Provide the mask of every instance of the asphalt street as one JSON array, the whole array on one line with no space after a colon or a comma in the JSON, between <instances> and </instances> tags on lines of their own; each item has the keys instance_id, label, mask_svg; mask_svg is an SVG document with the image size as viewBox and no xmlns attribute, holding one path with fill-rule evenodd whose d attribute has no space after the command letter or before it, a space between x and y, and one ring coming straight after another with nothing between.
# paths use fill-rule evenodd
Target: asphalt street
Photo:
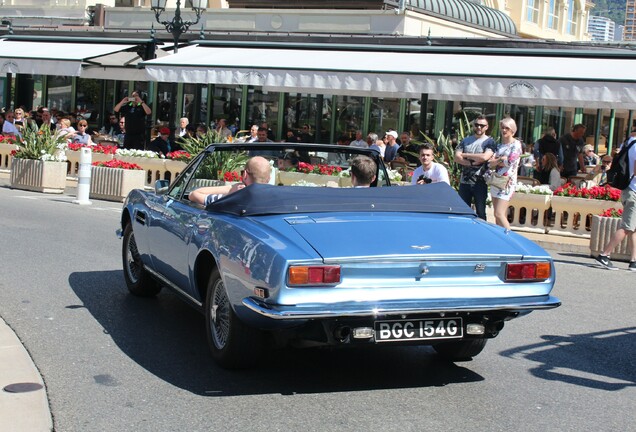
<instances>
[{"instance_id":1,"label":"asphalt street","mask_svg":"<svg viewBox=\"0 0 636 432\"><path fill-rule=\"evenodd\" d=\"M1 235L0 314L21 339L44 378L56 432L117 431L411 431L434 430L495 431L636 431L633 419L636 394L636 273L607 271L591 267L591 258L581 255L553 252L557 267L557 285L553 293L563 301L563 306L553 311L539 311L508 323L499 337L489 342L484 352L470 362L451 364L440 361L431 348L403 347L357 350L286 350L269 353L252 371L228 372L212 363L206 344L203 318L167 290L154 299L139 299L128 295L121 270L121 241L115 236L121 204L94 200L90 207L72 204L73 196L37 194L0 187L0 231Z\"/></svg>"}]
</instances>

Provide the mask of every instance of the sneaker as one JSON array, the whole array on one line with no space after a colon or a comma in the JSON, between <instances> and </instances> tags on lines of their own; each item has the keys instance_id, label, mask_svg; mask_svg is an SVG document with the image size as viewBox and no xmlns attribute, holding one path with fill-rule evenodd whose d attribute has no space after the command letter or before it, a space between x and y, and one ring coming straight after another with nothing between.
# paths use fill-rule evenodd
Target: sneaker
<instances>
[{"instance_id":1,"label":"sneaker","mask_svg":"<svg viewBox=\"0 0 636 432\"><path fill-rule=\"evenodd\" d=\"M628 268L628 270L636 272L636 261L630 261Z\"/></svg>"},{"instance_id":2,"label":"sneaker","mask_svg":"<svg viewBox=\"0 0 636 432\"><path fill-rule=\"evenodd\" d=\"M609 258L608 256L601 255L599 254L596 258L596 262L602 266L603 267L609 270L617 270L617 269L613 264Z\"/></svg>"}]
</instances>

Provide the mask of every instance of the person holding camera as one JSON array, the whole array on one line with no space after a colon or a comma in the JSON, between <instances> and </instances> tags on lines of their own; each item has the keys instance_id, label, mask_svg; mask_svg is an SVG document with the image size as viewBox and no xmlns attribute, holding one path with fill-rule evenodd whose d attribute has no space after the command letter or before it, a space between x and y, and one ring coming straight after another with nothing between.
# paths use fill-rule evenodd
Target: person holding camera
<instances>
[{"instance_id":1,"label":"person holding camera","mask_svg":"<svg viewBox=\"0 0 636 432\"><path fill-rule=\"evenodd\" d=\"M607 172L611 167L613 159L610 155L607 154L601 157L601 163L595 166L592 172L585 177L588 182L588 187L595 186L604 186L608 184L608 180Z\"/></svg>"},{"instance_id":2,"label":"person holding camera","mask_svg":"<svg viewBox=\"0 0 636 432\"><path fill-rule=\"evenodd\" d=\"M152 113L150 107L141 99L139 91L133 91L130 96L122 99L114 108L114 113L120 113L125 120L126 131L124 139L124 148L129 149L145 150L146 128L146 117Z\"/></svg>"},{"instance_id":3,"label":"person holding camera","mask_svg":"<svg viewBox=\"0 0 636 432\"><path fill-rule=\"evenodd\" d=\"M419 152L419 157L422 164L413 171L412 182L413 185L420 185L441 182L445 182L450 185L450 183L448 171L445 166L434 161L433 145L425 141L420 147Z\"/></svg>"}]
</instances>

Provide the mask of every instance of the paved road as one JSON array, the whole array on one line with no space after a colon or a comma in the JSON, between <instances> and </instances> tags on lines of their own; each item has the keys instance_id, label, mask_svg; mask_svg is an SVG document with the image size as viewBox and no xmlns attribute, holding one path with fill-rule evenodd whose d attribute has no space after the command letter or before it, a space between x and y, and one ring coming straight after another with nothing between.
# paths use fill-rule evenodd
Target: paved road
<instances>
[{"instance_id":1,"label":"paved road","mask_svg":"<svg viewBox=\"0 0 636 432\"><path fill-rule=\"evenodd\" d=\"M385 348L372 351L284 351L269 355L255 371L227 372L212 364L206 348L203 319L168 291L151 301L132 297L126 293L120 265L120 240L115 237L120 204L96 201L91 207L71 204L72 197L46 195L0 188L0 225L1 241L0 314L20 336L42 374L47 387L56 431L301 431L418 431L427 430L510 431L617 431L636 430L633 420L636 395L636 274L590 269L588 257L554 253L559 278L555 292L565 303L560 309L535 313L507 324L499 338L490 341L484 352L473 361L454 365L441 362L430 348Z\"/></svg>"}]
</instances>

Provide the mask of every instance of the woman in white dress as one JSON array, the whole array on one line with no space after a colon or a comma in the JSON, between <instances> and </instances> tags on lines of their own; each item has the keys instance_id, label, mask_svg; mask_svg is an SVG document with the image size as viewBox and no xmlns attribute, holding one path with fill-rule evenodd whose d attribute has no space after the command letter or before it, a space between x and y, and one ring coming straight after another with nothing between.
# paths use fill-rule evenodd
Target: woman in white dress
<instances>
[{"instance_id":1,"label":"woman in white dress","mask_svg":"<svg viewBox=\"0 0 636 432\"><path fill-rule=\"evenodd\" d=\"M489 162L491 169L496 169L497 174L509 177L508 186L503 189L490 185L490 191L493 203L496 224L508 229L511 229L506 215L510 199L514 193L516 185L517 176L522 150L521 142L514 138L517 128L515 121L511 118L505 118L500 121L501 141L495 153Z\"/></svg>"}]
</instances>

